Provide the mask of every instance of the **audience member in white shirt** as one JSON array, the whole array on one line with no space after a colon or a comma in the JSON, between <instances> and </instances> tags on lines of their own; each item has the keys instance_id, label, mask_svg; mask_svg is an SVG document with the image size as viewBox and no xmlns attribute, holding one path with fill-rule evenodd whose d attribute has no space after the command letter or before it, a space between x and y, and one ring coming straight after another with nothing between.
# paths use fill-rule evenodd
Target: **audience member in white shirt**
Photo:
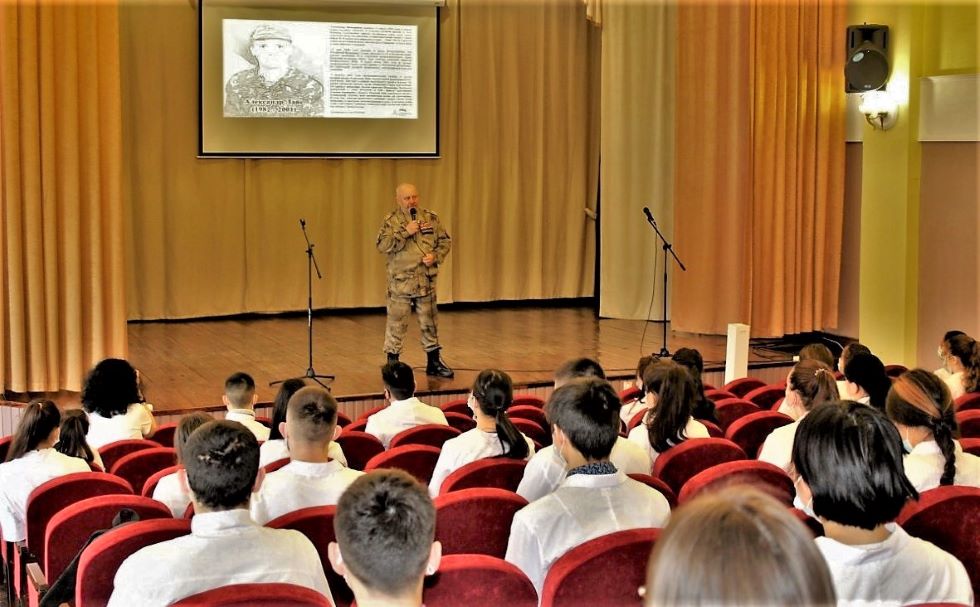
<instances>
[{"instance_id":1,"label":"audience member in white shirt","mask_svg":"<svg viewBox=\"0 0 980 607\"><path fill-rule=\"evenodd\" d=\"M540 594L549 570L555 561L569 550L589 540L620 530L663 526L670 517L669 504L661 493L629 478L609 461L609 455L618 435L620 400L609 382L594 378L582 378L564 385L554 392L548 404L554 446L567 463L568 475L557 490L518 511L513 520L505 558L526 573Z\"/></svg>"},{"instance_id":2,"label":"audience member in white shirt","mask_svg":"<svg viewBox=\"0 0 980 607\"><path fill-rule=\"evenodd\" d=\"M426 404L414 397L416 384L412 368L403 362L393 361L386 364L382 369L382 380L384 384L384 399L389 402L388 407L370 416L364 431L378 438L387 450L392 438L403 430L426 424L434 424L449 425L441 409Z\"/></svg>"},{"instance_id":3,"label":"audience member in white shirt","mask_svg":"<svg viewBox=\"0 0 980 607\"><path fill-rule=\"evenodd\" d=\"M69 409L62 413L60 426L59 439L54 448L59 452L72 457L80 458L104 471L104 465L98 450L92 449L87 442L87 437L90 425L87 414L81 409Z\"/></svg>"},{"instance_id":4,"label":"audience member in white shirt","mask_svg":"<svg viewBox=\"0 0 980 607\"><path fill-rule=\"evenodd\" d=\"M844 376L844 370L848 362L851 358L860 354L872 354L869 348L863 344L855 341L844 346L837 362L837 370ZM837 380L838 393L842 399L853 400L857 401L858 399L849 396L847 390L845 379Z\"/></svg>"},{"instance_id":5,"label":"audience member in white shirt","mask_svg":"<svg viewBox=\"0 0 980 607\"><path fill-rule=\"evenodd\" d=\"M890 379L885 372L885 366L876 355L860 353L850 357L844 367L844 378L845 391L839 395L842 400L850 400L864 404L869 404L880 411L884 411L886 397L892 384Z\"/></svg>"},{"instance_id":6,"label":"audience member in white shirt","mask_svg":"<svg viewBox=\"0 0 980 607\"><path fill-rule=\"evenodd\" d=\"M207 423L192 433L185 446L184 468L179 477L188 484L195 509L190 535L146 547L129 556L116 572L113 592L108 603L112 607L139 605L145 607L164 606L191 595L222 586L247 583L288 583L308 587L332 599L317 551L309 540L298 531L269 529L255 524L249 516L248 507L252 491L260 486L263 477L258 468L258 444L253 434L239 423L222 420Z\"/></svg>"},{"instance_id":7,"label":"audience member in white shirt","mask_svg":"<svg viewBox=\"0 0 980 607\"><path fill-rule=\"evenodd\" d=\"M26 539L26 509L28 499L32 491L49 480L72 473L91 471L88 463L79 458L65 455L52 448L58 442L61 416L57 406L48 399L30 402L24 409L20 421L9 446L6 463L0 464L0 530L5 541L18 542Z\"/></svg>"},{"instance_id":8,"label":"audience member in white shirt","mask_svg":"<svg viewBox=\"0 0 980 607\"><path fill-rule=\"evenodd\" d=\"M139 387L139 373L126 360L109 358L101 361L89 372L81 393L81 401L84 409L89 415L90 426L87 441L90 447L97 450L110 443L122 440L132 439L151 438L156 429L156 423L152 413L152 406L143 403L143 396Z\"/></svg>"},{"instance_id":9,"label":"audience member in white shirt","mask_svg":"<svg viewBox=\"0 0 980 607\"><path fill-rule=\"evenodd\" d=\"M836 603L833 581L826 562L814 542L812 532L782 504L766 493L745 485L737 485L718 491L704 493L678 510L657 540L649 562L645 599L647 607L670 605L753 605L815 607L833 607Z\"/></svg>"},{"instance_id":10,"label":"audience member in white shirt","mask_svg":"<svg viewBox=\"0 0 980 607\"><path fill-rule=\"evenodd\" d=\"M513 402L513 383L508 373L494 369L487 369L480 372L474 382L468 400L468 405L476 422L476 427L443 443L429 486L430 496L438 496L443 481L454 471L467 464L483 458L502 457L526 461L534 452L533 442L516 428L506 412Z\"/></svg>"},{"instance_id":11,"label":"audience member in white shirt","mask_svg":"<svg viewBox=\"0 0 980 607\"><path fill-rule=\"evenodd\" d=\"M838 401L839 397L835 378L830 368L820 361L811 359L798 362L793 368L788 376L781 412L785 408L796 421L773 430L765 440L759 452L758 460L776 465L789 473L794 439L799 424L809 411L820 404Z\"/></svg>"},{"instance_id":12,"label":"audience member in white shirt","mask_svg":"<svg viewBox=\"0 0 980 607\"><path fill-rule=\"evenodd\" d=\"M236 372L226 380L222 400L228 411L225 416L226 420L239 422L252 432L258 441L263 442L269 439L270 429L255 419L254 405L257 401L254 379L248 374L243 372Z\"/></svg>"},{"instance_id":13,"label":"audience member in white shirt","mask_svg":"<svg viewBox=\"0 0 980 607\"><path fill-rule=\"evenodd\" d=\"M884 414L869 406L849 401L815 407L800 423L792 454L798 497L808 512L823 524L825 536L815 539L833 575L839 605L904 605L922 603L952 603L973 604L973 591L965 567L957 558L928 542L908 535L893 521L909 499L918 499L918 493L904 474L901 437L895 427Z\"/></svg>"},{"instance_id":14,"label":"audience member in white shirt","mask_svg":"<svg viewBox=\"0 0 980 607\"><path fill-rule=\"evenodd\" d=\"M180 480L178 471L160 478L153 492L152 498L168 506L175 518L182 518L191 502L191 497L185 483ZM212 416L203 412L196 412L183 416L178 423L174 435L174 444L177 465L182 465L185 458L185 446L192 433L198 428L206 423L215 420Z\"/></svg>"},{"instance_id":15,"label":"audience member in white shirt","mask_svg":"<svg viewBox=\"0 0 980 607\"><path fill-rule=\"evenodd\" d=\"M362 607L422 606L424 576L435 574L441 559L441 544L434 540L436 515L434 506L423 485L405 472L394 469L384 469L371 472L357 479L342 496L338 504L334 524L337 540L328 545L328 557L333 570L345 579L353 592L357 604Z\"/></svg>"},{"instance_id":16,"label":"audience member in white shirt","mask_svg":"<svg viewBox=\"0 0 980 607\"><path fill-rule=\"evenodd\" d=\"M944 368L948 371L949 375L943 378L950 390L953 399L955 400L967 393L980 391L980 345L971 337L965 334L959 334L944 341L940 349L940 353L944 363Z\"/></svg>"},{"instance_id":17,"label":"audience member in white shirt","mask_svg":"<svg viewBox=\"0 0 980 607\"><path fill-rule=\"evenodd\" d=\"M297 391L307 385L301 377L283 381L275 399L273 408L269 438L260 447L260 469L278 460L289 457L289 449L280 430L281 424L285 422L288 402L290 397ZM349 465L341 447L337 442L331 441L328 454L330 459L340 461L345 467Z\"/></svg>"},{"instance_id":18,"label":"audience member in white shirt","mask_svg":"<svg viewBox=\"0 0 980 607\"><path fill-rule=\"evenodd\" d=\"M906 445L904 464L906 476L919 492L924 491L943 485L962 485L980 487L980 458L964 452L954 437L957 433L957 424L953 400L947 386L933 374L922 369L914 369L903 374L895 382L887 398L887 414L896 426Z\"/></svg>"},{"instance_id":19,"label":"audience member in white shirt","mask_svg":"<svg viewBox=\"0 0 980 607\"><path fill-rule=\"evenodd\" d=\"M276 471L267 474L260 489L253 498L250 506L252 517L260 525L286 514L307 507L334 505L347 487L364 473L349 469L340 462L329 458L329 446L339 432L337 425L338 403L329 392L317 385L299 389L288 401L286 421L282 422L279 429L290 446L290 463Z\"/></svg>"},{"instance_id":20,"label":"audience member in white shirt","mask_svg":"<svg viewBox=\"0 0 980 607\"><path fill-rule=\"evenodd\" d=\"M635 379L633 383L634 387L642 392L640 397L631 401L624 402L620 411L620 417L623 424L628 425L636 415L647 410L648 406L645 399L646 393L643 384L643 372L654 360L652 356L643 356L638 361Z\"/></svg>"},{"instance_id":21,"label":"audience member in white shirt","mask_svg":"<svg viewBox=\"0 0 980 607\"><path fill-rule=\"evenodd\" d=\"M680 348L672 355L671 360L686 369L690 375L695 387L695 398L692 408L692 417L701 420L705 420L718 424L714 402L706 396L702 378L704 367L703 357L697 349L691 348Z\"/></svg>"},{"instance_id":22,"label":"audience member in white shirt","mask_svg":"<svg viewBox=\"0 0 980 607\"><path fill-rule=\"evenodd\" d=\"M629 439L645 450L652 467L660 453L690 438L709 438L710 436L705 426L692 417L692 408L696 398L695 386L687 369L669 360L659 360L647 366L644 373L643 383L647 391L646 399L650 406L648 413L643 423L630 431Z\"/></svg>"},{"instance_id":23,"label":"audience member in white shirt","mask_svg":"<svg viewBox=\"0 0 980 607\"><path fill-rule=\"evenodd\" d=\"M946 367L946 362L947 352L949 348L949 341L955 337L966 334L965 332L957 330L950 330L945 333L937 348L937 354L941 362L942 366L934 371L937 376L945 382L948 380L951 374Z\"/></svg>"}]
</instances>

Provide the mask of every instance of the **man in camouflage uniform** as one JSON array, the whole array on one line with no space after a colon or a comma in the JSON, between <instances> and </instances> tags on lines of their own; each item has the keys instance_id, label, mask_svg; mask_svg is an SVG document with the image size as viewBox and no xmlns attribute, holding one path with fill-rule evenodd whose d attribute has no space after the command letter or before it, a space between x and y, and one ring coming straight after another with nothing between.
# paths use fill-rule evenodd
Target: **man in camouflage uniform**
<instances>
[{"instance_id":1,"label":"man in camouflage uniform","mask_svg":"<svg viewBox=\"0 0 980 607\"><path fill-rule=\"evenodd\" d=\"M441 360L437 331L436 281L438 268L450 251L451 239L433 212L418 207L419 196L414 185L401 183L396 190L396 200L398 207L386 216L377 237L377 249L387 256L387 321L384 348L389 362L398 360L412 307L416 310L421 333L422 345L428 356L426 375L451 378L455 375Z\"/></svg>"},{"instance_id":2,"label":"man in camouflage uniform","mask_svg":"<svg viewBox=\"0 0 980 607\"><path fill-rule=\"evenodd\" d=\"M260 25L253 30L249 50L249 60L257 66L232 75L226 85L225 106L224 111L226 116L235 117L308 117L323 114L323 86L319 81L305 73L290 66L289 61L293 49L291 35L285 28L274 25Z\"/></svg>"}]
</instances>

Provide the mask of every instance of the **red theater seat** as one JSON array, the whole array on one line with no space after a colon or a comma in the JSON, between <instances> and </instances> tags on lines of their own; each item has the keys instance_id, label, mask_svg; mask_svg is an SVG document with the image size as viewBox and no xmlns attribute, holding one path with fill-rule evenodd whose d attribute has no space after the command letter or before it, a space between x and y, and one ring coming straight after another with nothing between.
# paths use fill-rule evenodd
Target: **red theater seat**
<instances>
[{"instance_id":1,"label":"red theater seat","mask_svg":"<svg viewBox=\"0 0 980 607\"><path fill-rule=\"evenodd\" d=\"M284 583L256 583L252 584L237 584L213 589L184 598L171 605L175 607L258 607L262 606L277 607L331 607L329 600L315 590L301 586Z\"/></svg>"},{"instance_id":2,"label":"red theater seat","mask_svg":"<svg viewBox=\"0 0 980 607\"><path fill-rule=\"evenodd\" d=\"M631 387L623 390L619 392L619 396L622 403L628 403L640 399L643 395L643 391L635 387Z\"/></svg>"},{"instance_id":3,"label":"red theater seat","mask_svg":"<svg viewBox=\"0 0 980 607\"><path fill-rule=\"evenodd\" d=\"M337 413L337 426L344 428L354 422L349 416L339 410Z\"/></svg>"},{"instance_id":4,"label":"red theater seat","mask_svg":"<svg viewBox=\"0 0 980 607\"><path fill-rule=\"evenodd\" d=\"M587 605L597 607L640 606L644 603L637 590L645 584L647 564L652 548L660 533L659 529L645 528L621 531L593 539L572 549L556 561L549 571L542 590L541 607L554 607Z\"/></svg>"},{"instance_id":5,"label":"red theater seat","mask_svg":"<svg viewBox=\"0 0 980 607\"><path fill-rule=\"evenodd\" d=\"M961 396L955 400L955 408L957 412L971 410L976 410L980 409L980 392L976 392L972 393L968 393Z\"/></svg>"},{"instance_id":6,"label":"red theater seat","mask_svg":"<svg viewBox=\"0 0 980 607\"><path fill-rule=\"evenodd\" d=\"M370 409L364 412L358 416L354 423L364 421L365 423L368 418L374 414L383 410L388 406L386 405L381 405Z\"/></svg>"},{"instance_id":7,"label":"red theater seat","mask_svg":"<svg viewBox=\"0 0 980 607\"><path fill-rule=\"evenodd\" d=\"M891 378L897 378L908 370L905 366L898 364L888 364L890 365L885 365L884 370L886 375Z\"/></svg>"},{"instance_id":8,"label":"red theater seat","mask_svg":"<svg viewBox=\"0 0 980 607\"><path fill-rule=\"evenodd\" d=\"M767 385L753 390L746 394L744 399L751 402L757 406L762 410L770 410L774 404L785 396L785 388L773 385Z\"/></svg>"},{"instance_id":9,"label":"red theater seat","mask_svg":"<svg viewBox=\"0 0 980 607\"><path fill-rule=\"evenodd\" d=\"M342 428L341 436L347 433L356 432L362 432L365 430L367 423L367 419L361 418Z\"/></svg>"},{"instance_id":10,"label":"red theater seat","mask_svg":"<svg viewBox=\"0 0 980 607\"><path fill-rule=\"evenodd\" d=\"M677 505L677 495L664 481L651 475L645 474L634 473L627 475L632 479L642 483L660 492L667 500L672 510Z\"/></svg>"},{"instance_id":11,"label":"red theater seat","mask_svg":"<svg viewBox=\"0 0 980 607\"><path fill-rule=\"evenodd\" d=\"M969 453L973 455L980 456L980 438L976 438L972 439L968 438L966 439L962 439L959 441L962 448L964 452Z\"/></svg>"},{"instance_id":12,"label":"red theater seat","mask_svg":"<svg viewBox=\"0 0 980 607\"><path fill-rule=\"evenodd\" d=\"M438 496L435 501L437 515L435 539L442 543L443 554L483 554L500 558L505 557L512 520L515 513L529 503L524 498L509 491L493 488L475 488L460 490Z\"/></svg>"},{"instance_id":13,"label":"red theater seat","mask_svg":"<svg viewBox=\"0 0 980 607\"><path fill-rule=\"evenodd\" d=\"M537 443L546 446L551 444L551 435L550 431L543 428L536 422L528 419L518 418L512 418L511 421L516 428L523 434Z\"/></svg>"},{"instance_id":14,"label":"red theater seat","mask_svg":"<svg viewBox=\"0 0 980 607\"><path fill-rule=\"evenodd\" d=\"M334 572L328 560L328 547L330 543L336 540L334 529L335 506L319 506L298 510L281 516L267 523L266 527L278 529L290 529L298 531L304 534L316 548L326 575L331 592L338 607L348 607L354 599L352 591L342 577Z\"/></svg>"},{"instance_id":15,"label":"red theater seat","mask_svg":"<svg viewBox=\"0 0 980 607\"><path fill-rule=\"evenodd\" d=\"M550 427L545 414L542 408L537 407L530 405L517 405L509 407L506 414L512 419L525 419L533 421L539 424L545 431L550 432Z\"/></svg>"},{"instance_id":16,"label":"red theater seat","mask_svg":"<svg viewBox=\"0 0 980 607\"><path fill-rule=\"evenodd\" d=\"M742 399L724 399L715 403L715 410L717 419L722 430L726 430L735 421L743 417L751 414L760 412L760 408L750 401Z\"/></svg>"},{"instance_id":17,"label":"red theater seat","mask_svg":"<svg viewBox=\"0 0 980 607\"><path fill-rule=\"evenodd\" d=\"M285 457L273 461L263 467L262 470L267 474L276 471L289 464L291 460L289 457Z\"/></svg>"},{"instance_id":18,"label":"red theater seat","mask_svg":"<svg viewBox=\"0 0 980 607\"><path fill-rule=\"evenodd\" d=\"M772 496L787 506L792 505L795 494L793 483L789 476L779 467L768 463L755 460L739 460L713 466L695 475L685 483L678 497L678 505L683 505L703 493L720 490L735 484L750 485Z\"/></svg>"},{"instance_id":19,"label":"red theater seat","mask_svg":"<svg viewBox=\"0 0 980 607\"><path fill-rule=\"evenodd\" d=\"M151 439L164 447L174 447L175 433L177 427L177 423L169 423L158 426Z\"/></svg>"},{"instance_id":20,"label":"red theater seat","mask_svg":"<svg viewBox=\"0 0 980 607\"><path fill-rule=\"evenodd\" d=\"M690 439L661 453L654 464L652 474L667 483L674 491L679 493L685 482L700 472L717 464L746 459L745 452L735 444L725 439L715 438L700 439Z\"/></svg>"},{"instance_id":21,"label":"red theater seat","mask_svg":"<svg viewBox=\"0 0 980 607\"><path fill-rule=\"evenodd\" d=\"M468 398L461 399L456 399L446 402L438 407L445 413L450 413L450 412L463 414L471 417L472 413L468 405Z\"/></svg>"},{"instance_id":22,"label":"red theater seat","mask_svg":"<svg viewBox=\"0 0 980 607\"><path fill-rule=\"evenodd\" d=\"M507 458L484 458L465 465L452 472L443 482L440 488L440 495L465 489L478 488L495 488L515 492L522 479L527 461Z\"/></svg>"},{"instance_id":23,"label":"red theater seat","mask_svg":"<svg viewBox=\"0 0 980 607\"><path fill-rule=\"evenodd\" d=\"M757 457L758 452L765 440L774 429L792 423L792 418L774 411L760 411L740 418L731 423L726 432L725 437L741 447L749 457L753 458Z\"/></svg>"},{"instance_id":24,"label":"red theater seat","mask_svg":"<svg viewBox=\"0 0 980 607\"><path fill-rule=\"evenodd\" d=\"M170 447L156 447L158 448L143 449L130 453L118 459L115 464L111 466L109 472L126 480L135 491L140 491L149 478L161 470L174 466L176 462L176 454L174 449Z\"/></svg>"},{"instance_id":25,"label":"red theater seat","mask_svg":"<svg viewBox=\"0 0 980 607\"><path fill-rule=\"evenodd\" d=\"M141 490L141 495L145 497L152 497L154 490L161 479L180 470L183 466L174 465L157 472L148 478L145 482Z\"/></svg>"},{"instance_id":26,"label":"red theater seat","mask_svg":"<svg viewBox=\"0 0 980 607\"><path fill-rule=\"evenodd\" d=\"M515 394L512 402L512 406L528 405L543 408L546 404L544 400L540 397L528 394Z\"/></svg>"},{"instance_id":27,"label":"red theater seat","mask_svg":"<svg viewBox=\"0 0 980 607\"><path fill-rule=\"evenodd\" d=\"M395 448L404 445L414 444L431 446L441 449L442 445L448 440L460 435L460 431L452 427L439 424L424 424L407 429L396 434L391 440L389 448Z\"/></svg>"},{"instance_id":28,"label":"red theater seat","mask_svg":"<svg viewBox=\"0 0 980 607\"><path fill-rule=\"evenodd\" d=\"M766 384L759 379L748 377L733 380L724 386L723 389L733 394L738 398L744 398L746 394L757 388L764 387Z\"/></svg>"},{"instance_id":29,"label":"red theater seat","mask_svg":"<svg viewBox=\"0 0 980 607\"><path fill-rule=\"evenodd\" d=\"M449 425L463 433L476 427L476 423L472 416L460 413L450 412L445 412L444 414Z\"/></svg>"},{"instance_id":30,"label":"red theater seat","mask_svg":"<svg viewBox=\"0 0 980 607\"><path fill-rule=\"evenodd\" d=\"M450 555L443 557L436 573L426 578L423 593L423 603L426 607L493 606L522 607L538 607L537 592L528 577L514 565L498 558L476 554L461 555Z\"/></svg>"},{"instance_id":31,"label":"red theater seat","mask_svg":"<svg viewBox=\"0 0 980 607\"><path fill-rule=\"evenodd\" d=\"M366 471L385 468L395 468L403 470L412 475L424 485L428 485L440 453L438 448L422 445L406 445L390 449L371 458L367 463L364 469Z\"/></svg>"},{"instance_id":32,"label":"red theater seat","mask_svg":"<svg viewBox=\"0 0 980 607\"><path fill-rule=\"evenodd\" d=\"M724 390L712 389L706 389L705 394L707 398L714 402L726 399L738 398L736 395Z\"/></svg>"},{"instance_id":33,"label":"red theater seat","mask_svg":"<svg viewBox=\"0 0 980 607\"><path fill-rule=\"evenodd\" d=\"M350 430L349 427L343 430L336 441L342 449L351 469L363 470L370 459L385 451L383 444L374 436L361 431Z\"/></svg>"},{"instance_id":34,"label":"red theater seat","mask_svg":"<svg viewBox=\"0 0 980 607\"><path fill-rule=\"evenodd\" d=\"M725 434L721 427L720 427L710 420L698 419L697 421L701 423L706 429L708 431L709 437L716 438L724 438Z\"/></svg>"},{"instance_id":35,"label":"red theater seat","mask_svg":"<svg viewBox=\"0 0 980 607\"><path fill-rule=\"evenodd\" d=\"M961 411L957 411L955 417L959 428L961 438L980 438L980 410L965 410Z\"/></svg>"},{"instance_id":36,"label":"red theater seat","mask_svg":"<svg viewBox=\"0 0 980 607\"><path fill-rule=\"evenodd\" d=\"M128 439L110 443L98 449L101 458L107 471L112 469L113 465L124 456L139 450L162 447L162 445L154 441L145 439Z\"/></svg>"}]
</instances>

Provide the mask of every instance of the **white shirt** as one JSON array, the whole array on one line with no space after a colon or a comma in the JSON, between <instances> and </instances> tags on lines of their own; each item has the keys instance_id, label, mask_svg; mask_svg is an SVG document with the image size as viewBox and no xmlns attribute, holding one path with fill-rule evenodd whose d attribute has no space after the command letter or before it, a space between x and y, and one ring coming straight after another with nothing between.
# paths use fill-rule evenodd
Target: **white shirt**
<instances>
[{"instance_id":1,"label":"white shirt","mask_svg":"<svg viewBox=\"0 0 980 607\"><path fill-rule=\"evenodd\" d=\"M643 397L632 402L624 404L621 408L620 413L620 417L623 422L628 425L635 415L641 411L644 411L648 409L645 399L645 393Z\"/></svg>"},{"instance_id":2,"label":"white shirt","mask_svg":"<svg viewBox=\"0 0 980 607\"><path fill-rule=\"evenodd\" d=\"M765 440L758 454L758 460L773 464L788 472L791 466L793 445L796 431L804 416L791 423L774 429Z\"/></svg>"},{"instance_id":3,"label":"white shirt","mask_svg":"<svg viewBox=\"0 0 980 607\"><path fill-rule=\"evenodd\" d=\"M289 451L285 439L272 439L264 442L260 447L260 454L259 467L261 468L278 460L289 457ZM346 457L340 445L336 441L331 441L328 448L328 457L333 460L337 460L345 466L349 466Z\"/></svg>"},{"instance_id":4,"label":"white shirt","mask_svg":"<svg viewBox=\"0 0 980 607\"><path fill-rule=\"evenodd\" d=\"M939 486L945 463L944 458L938 444L933 440L919 442L908 455L904 456L904 465L906 476L919 492L935 488ZM964 452L959 442L954 440L955 450L955 468L954 485L980 487L980 457L975 456Z\"/></svg>"},{"instance_id":5,"label":"white shirt","mask_svg":"<svg viewBox=\"0 0 980 607\"><path fill-rule=\"evenodd\" d=\"M387 450L389 446L391 439L401 431L421 425L430 424L449 425L442 410L436 407L425 404L415 397L404 400L391 402L389 406L374 414L369 417L364 431L373 435L381 441Z\"/></svg>"},{"instance_id":6,"label":"white shirt","mask_svg":"<svg viewBox=\"0 0 980 607\"><path fill-rule=\"evenodd\" d=\"M171 511L174 518L182 518L187 508L191 502L191 498L189 494L183 487L178 478L178 474L176 472L161 478L153 491L152 498L166 505Z\"/></svg>"},{"instance_id":7,"label":"white shirt","mask_svg":"<svg viewBox=\"0 0 980 607\"><path fill-rule=\"evenodd\" d=\"M288 583L307 587L317 591L333 601L318 554L312 543L299 531L270 529L256 525L249 517L248 510L237 509L228 511L199 513L192 519L191 534L143 548L130 556L122 563L114 578L114 590L109 601L109 607L163 607L188 596L226 585L249 583Z\"/></svg>"},{"instance_id":8,"label":"white shirt","mask_svg":"<svg viewBox=\"0 0 980 607\"><path fill-rule=\"evenodd\" d=\"M656 451L650 443L647 426L643 423L629 431L628 439L642 448L648 457L651 467L655 462L661 452ZM688 420L683 433L685 437L689 439L700 438L710 438L710 434L704 425L692 417ZM668 441L669 444L673 445L673 441Z\"/></svg>"},{"instance_id":9,"label":"white shirt","mask_svg":"<svg viewBox=\"0 0 980 607\"><path fill-rule=\"evenodd\" d=\"M50 448L29 452L15 460L0 464L0 528L4 540L14 542L26 540L26 508L28 499L32 491L49 480L72 473L91 471L87 462L82 459L65 455Z\"/></svg>"},{"instance_id":10,"label":"white shirt","mask_svg":"<svg viewBox=\"0 0 980 607\"><path fill-rule=\"evenodd\" d=\"M444 480L454 471L465 465L483 458L495 457L503 454L503 448L496 432L486 432L476 427L445 442L440 452L429 486L430 495L436 498ZM528 457L532 456L535 451L532 440L521 434L528 447Z\"/></svg>"},{"instance_id":11,"label":"white shirt","mask_svg":"<svg viewBox=\"0 0 980 607\"><path fill-rule=\"evenodd\" d=\"M954 400L962 396L966 393L964 385L964 372L960 371L961 372L954 373L941 377L949 388L953 399Z\"/></svg>"},{"instance_id":12,"label":"white shirt","mask_svg":"<svg viewBox=\"0 0 980 607\"><path fill-rule=\"evenodd\" d=\"M596 475L576 474L566 478L557 490L516 512L512 525L505 559L524 571L532 582L540 595L547 573L555 561L569 550L589 540L618 531L637 528L664 527L670 516L669 504L662 494L643 484L628 478L621 470L613 474Z\"/></svg>"},{"instance_id":13,"label":"white shirt","mask_svg":"<svg viewBox=\"0 0 980 607\"><path fill-rule=\"evenodd\" d=\"M557 489L566 476L565 464L555 447L550 445L541 449L529 460L518 488L516 492L530 502L537 500ZM633 442L620 436L612 448L609 459L623 474L650 474L652 466L645 450Z\"/></svg>"},{"instance_id":14,"label":"white shirt","mask_svg":"<svg viewBox=\"0 0 980 607\"><path fill-rule=\"evenodd\" d=\"M141 403L132 403L125 413L106 418L97 413L89 413L88 416L90 425L86 439L92 449L98 449L110 443L122 440L133 439L142 439L149 433L152 426L152 415L149 409Z\"/></svg>"},{"instance_id":15,"label":"white shirt","mask_svg":"<svg viewBox=\"0 0 980 607\"><path fill-rule=\"evenodd\" d=\"M336 460L325 463L314 463L294 460L280 469L266 475L258 492L253 495L250 507L252 519L259 524L264 524L282 515L307 507L335 505L346 488L365 473L349 469Z\"/></svg>"},{"instance_id":16,"label":"white shirt","mask_svg":"<svg viewBox=\"0 0 980 607\"><path fill-rule=\"evenodd\" d=\"M241 409L227 411L225 418L226 420L240 423L246 427L255 436L258 441L264 441L268 440L270 433L270 429L255 419L255 414L253 410Z\"/></svg>"},{"instance_id":17,"label":"white shirt","mask_svg":"<svg viewBox=\"0 0 980 607\"><path fill-rule=\"evenodd\" d=\"M835 585L839 607L872 605L881 606L893 606L939 602L973 604L972 587L964 565L952 555L926 541L909 536L900 526L892 523L885 526L892 534L883 542L858 546L846 545L826 537L819 537L815 540L828 565Z\"/></svg>"}]
</instances>

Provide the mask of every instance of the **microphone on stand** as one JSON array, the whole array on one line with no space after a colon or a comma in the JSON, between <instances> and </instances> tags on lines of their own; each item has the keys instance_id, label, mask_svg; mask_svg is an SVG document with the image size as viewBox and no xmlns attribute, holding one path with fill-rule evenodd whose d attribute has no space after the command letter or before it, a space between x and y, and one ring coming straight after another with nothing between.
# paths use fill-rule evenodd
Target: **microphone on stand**
<instances>
[{"instance_id":1,"label":"microphone on stand","mask_svg":"<svg viewBox=\"0 0 980 607\"><path fill-rule=\"evenodd\" d=\"M648 221L655 224L656 222L652 215L651 211L648 207L644 207L643 209L643 213L644 213Z\"/></svg>"}]
</instances>

